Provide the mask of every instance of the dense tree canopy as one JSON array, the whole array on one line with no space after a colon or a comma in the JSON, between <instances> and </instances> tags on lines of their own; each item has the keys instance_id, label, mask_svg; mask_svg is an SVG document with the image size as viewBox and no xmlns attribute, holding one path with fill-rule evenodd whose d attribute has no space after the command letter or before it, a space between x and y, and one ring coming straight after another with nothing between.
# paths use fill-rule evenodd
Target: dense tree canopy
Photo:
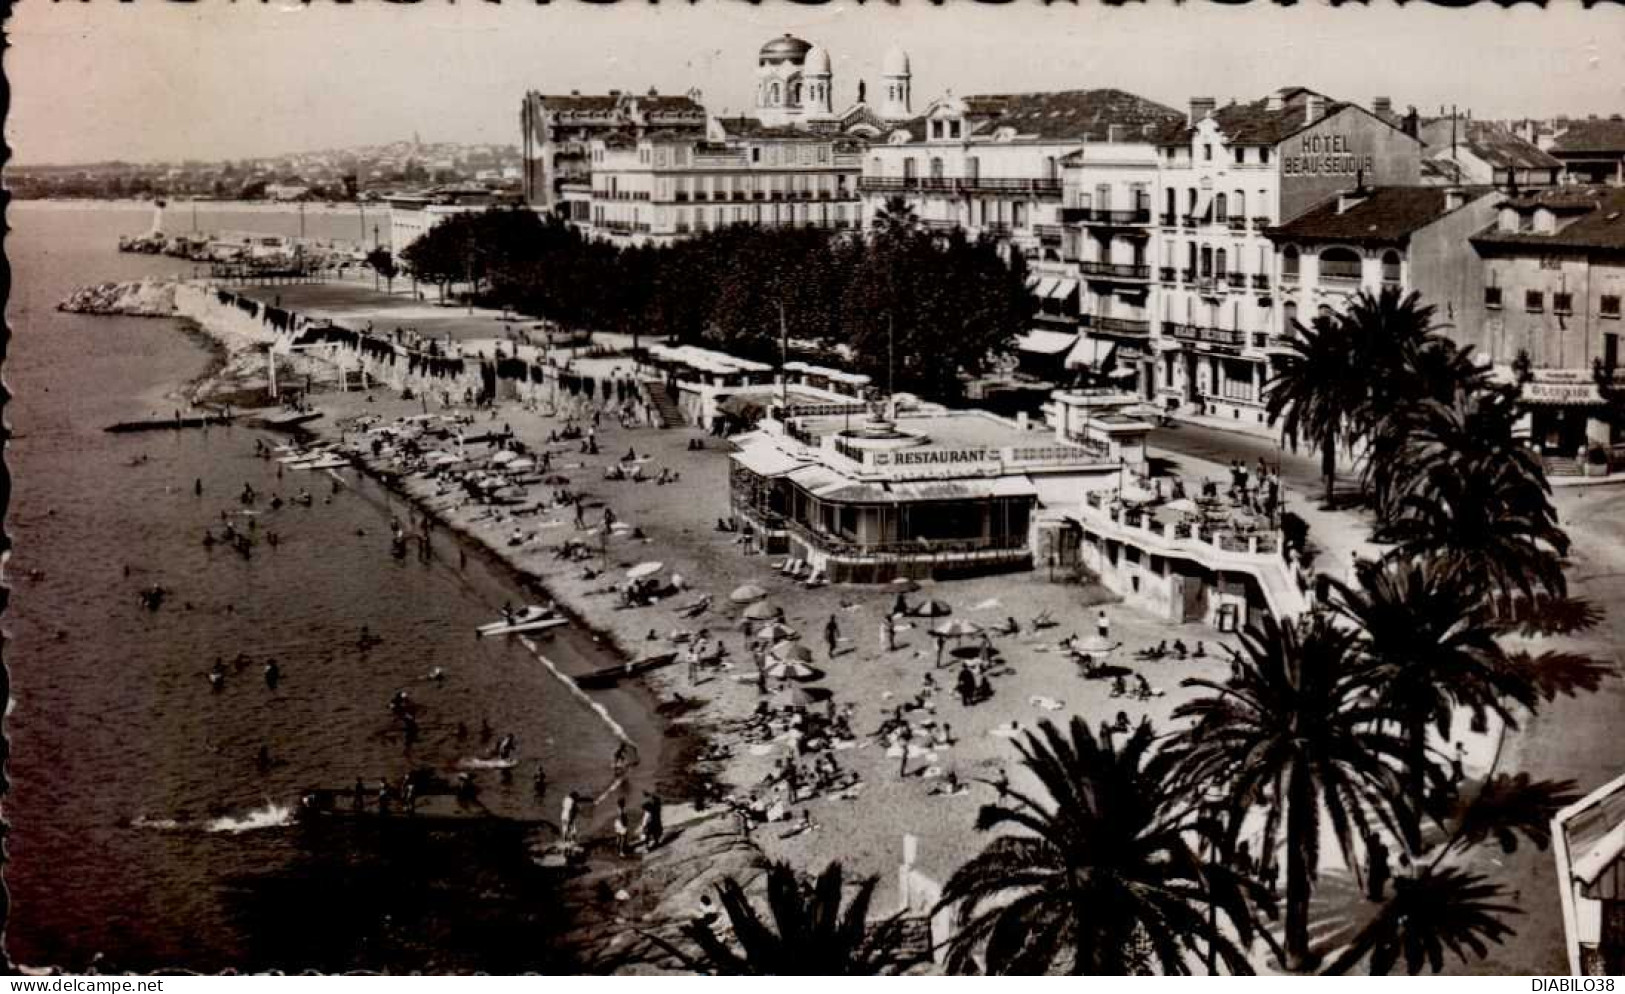
<instances>
[{"instance_id":1,"label":"dense tree canopy","mask_svg":"<svg viewBox=\"0 0 1625 994\"><path fill-rule=\"evenodd\" d=\"M962 393L962 375L982 373L1024 328L1032 310L1022 265L1006 263L993 241L928 234L902 208L867 237L812 228L726 227L666 246L621 248L586 236L566 223L526 210L497 208L449 217L402 252L407 268L420 280L445 286L471 280L487 302L575 327L622 332L719 348L740 355L774 362L780 356L783 336L850 352L852 365L879 384L946 400Z\"/></svg>"}]
</instances>

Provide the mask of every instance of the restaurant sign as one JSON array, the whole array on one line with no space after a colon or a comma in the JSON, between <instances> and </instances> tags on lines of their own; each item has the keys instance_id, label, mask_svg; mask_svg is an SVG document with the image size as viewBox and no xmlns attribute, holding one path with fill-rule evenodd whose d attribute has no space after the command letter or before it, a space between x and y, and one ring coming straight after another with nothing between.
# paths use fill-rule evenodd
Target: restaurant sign
<instances>
[{"instance_id":1,"label":"restaurant sign","mask_svg":"<svg viewBox=\"0 0 1625 994\"><path fill-rule=\"evenodd\" d=\"M1595 383L1530 382L1523 386L1522 399L1529 403L1559 405L1592 405L1604 403Z\"/></svg>"},{"instance_id":2,"label":"restaurant sign","mask_svg":"<svg viewBox=\"0 0 1625 994\"><path fill-rule=\"evenodd\" d=\"M872 464L877 468L893 470L894 475L915 476L940 476L971 475L1000 470L1000 450L979 447L958 449L940 448L923 448L874 452Z\"/></svg>"}]
</instances>

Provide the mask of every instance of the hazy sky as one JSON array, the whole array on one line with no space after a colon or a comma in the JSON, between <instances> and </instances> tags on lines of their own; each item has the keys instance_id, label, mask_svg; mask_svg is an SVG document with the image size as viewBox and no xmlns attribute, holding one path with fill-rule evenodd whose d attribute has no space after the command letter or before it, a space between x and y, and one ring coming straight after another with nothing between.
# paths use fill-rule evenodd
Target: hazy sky
<instances>
[{"instance_id":1,"label":"hazy sky","mask_svg":"<svg viewBox=\"0 0 1625 994\"><path fill-rule=\"evenodd\" d=\"M768 0L757 7L735 0L594 5L572 0L551 3L422 0L414 5L358 0L354 5L204 1L194 3L20 0L13 9L6 69L14 90L6 134L19 163L242 157L410 138L518 143L518 104L523 91L683 90L698 86L712 112L748 110L756 49L786 30L823 45L833 54L837 106L855 99L858 78L868 78L873 94L881 56L894 40L912 55L916 108L940 94L1114 86L1184 109L1192 94L1249 100L1281 85L1300 84L1365 104L1379 94L1429 113L1453 102L1488 117L1625 112L1625 4L1582 10L1577 0L1554 0L1549 11L1530 6L1453 9L1381 0L1337 8L1312 0L1287 9L1260 1L1241 8L1194 0L1177 9L1167 0L1111 8L1095 0L1044 6L1032 0L996 7L955 0L945 6L835 3L820 7Z\"/></svg>"}]
</instances>

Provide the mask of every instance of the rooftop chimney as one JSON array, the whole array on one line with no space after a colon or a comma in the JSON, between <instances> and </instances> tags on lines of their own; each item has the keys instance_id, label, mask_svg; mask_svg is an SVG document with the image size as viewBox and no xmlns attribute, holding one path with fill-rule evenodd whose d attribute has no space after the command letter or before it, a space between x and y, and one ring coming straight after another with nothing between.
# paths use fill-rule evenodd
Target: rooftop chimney
<instances>
[{"instance_id":1,"label":"rooftop chimney","mask_svg":"<svg viewBox=\"0 0 1625 994\"><path fill-rule=\"evenodd\" d=\"M1419 116L1414 106L1409 106L1406 114L1400 125L1401 130L1406 134L1414 138L1419 137Z\"/></svg>"},{"instance_id":2,"label":"rooftop chimney","mask_svg":"<svg viewBox=\"0 0 1625 994\"><path fill-rule=\"evenodd\" d=\"M1370 192L1363 186L1363 182L1353 190L1339 192L1337 208L1337 213L1341 215L1369 199Z\"/></svg>"},{"instance_id":3,"label":"rooftop chimney","mask_svg":"<svg viewBox=\"0 0 1625 994\"><path fill-rule=\"evenodd\" d=\"M1279 111L1284 107L1284 102L1281 91L1277 90L1269 94L1266 100L1266 111Z\"/></svg>"},{"instance_id":4,"label":"rooftop chimney","mask_svg":"<svg viewBox=\"0 0 1625 994\"><path fill-rule=\"evenodd\" d=\"M1121 124L1108 124L1107 138L1108 142L1117 143L1125 141L1125 126Z\"/></svg>"},{"instance_id":5,"label":"rooftop chimney","mask_svg":"<svg viewBox=\"0 0 1625 994\"><path fill-rule=\"evenodd\" d=\"M1466 202L1466 193L1461 187L1450 187L1445 190L1444 206L1446 212L1452 212L1461 208Z\"/></svg>"},{"instance_id":6,"label":"rooftop chimney","mask_svg":"<svg viewBox=\"0 0 1625 994\"><path fill-rule=\"evenodd\" d=\"M1393 115L1391 98L1385 96L1378 96L1373 99L1372 104L1372 113L1386 121L1391 121Z\"/></svg>"},{"instance_id":7,"label":"rooftop chimney","mask_svg":"<svg viewBox=\"0 0 1625 994\"><path fill-rule=\"evenodd\" d=\"M1307 94L1305 105L1306 110L1305 125L1312 124L1324 115L1324 107L1325 101L1323 97L1317 94Z\"/></svg>"},{"instance_id":8,"label":"rooftop chimney","mask_svg":"<svg viewBox=\"0 0 1625 994\"><path fill-rule=\"evenodd\" d=\"M1191 97L1190 102L1190 110L1189 125L1194 126L1214 111L1218 105L1215 97Z\"/></svg>"}]
</instances>

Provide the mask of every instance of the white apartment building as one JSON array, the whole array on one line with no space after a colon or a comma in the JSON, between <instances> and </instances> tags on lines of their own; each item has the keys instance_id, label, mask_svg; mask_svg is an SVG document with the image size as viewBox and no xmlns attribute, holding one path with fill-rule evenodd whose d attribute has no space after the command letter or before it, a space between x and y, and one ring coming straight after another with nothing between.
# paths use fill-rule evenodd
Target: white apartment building
<instances>
[{"instance_id":1,"label":"white apartment building","mask_svg":"<svg viewBox=\"0 0 1625 994\"><path fill-rule=\"evenodd\" d=\"M1250 424L1264 424L1264 395L1272 339L1284 333L1276 297L1279 277L1267 231L1345 189L1360 185L1414 186L1420 183L1420 143L1414 136L1414 115L1401 122L1296 86L1251 103L1219 107L1212 98L1193 98L1188 118L1159 134L1159 188L1156 195L1155 394L1160 403Z\"/></svg>"}]
</instances>

